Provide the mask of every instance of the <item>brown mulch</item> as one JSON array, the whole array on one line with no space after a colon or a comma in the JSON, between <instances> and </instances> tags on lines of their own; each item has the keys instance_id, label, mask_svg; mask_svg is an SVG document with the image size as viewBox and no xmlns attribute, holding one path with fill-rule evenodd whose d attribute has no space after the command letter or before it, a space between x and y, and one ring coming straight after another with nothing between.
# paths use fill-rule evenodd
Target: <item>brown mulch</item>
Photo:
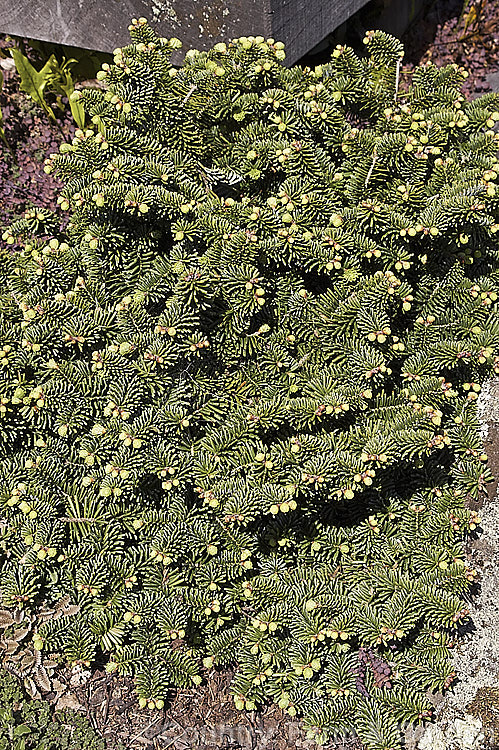
<instances>
[{"instance_id":1,"label":"brown mulch","mask_svg":"<svg viewBox=\"0 0 499 750\"><path fill-rule=\"evenodd\" d=\"M232 672L211 670L202 686L187 690L174 690L163 710L153 712L139 708L131 679L108 674L98 670L82 685L73 689L72 707L85 712L95 729L105 740L109 750L194 750L219 750L223 748L234 750L290 750L295 747L310 750L318 747L313 740L307 740L297 721L287 716L277 706L270 706L259 712L241 712L235 709L229 693ZM324 747L333 750L362 750L362 745L357 739L351 738L338 743L330 743Z\"/></svg>"}]
</instances>

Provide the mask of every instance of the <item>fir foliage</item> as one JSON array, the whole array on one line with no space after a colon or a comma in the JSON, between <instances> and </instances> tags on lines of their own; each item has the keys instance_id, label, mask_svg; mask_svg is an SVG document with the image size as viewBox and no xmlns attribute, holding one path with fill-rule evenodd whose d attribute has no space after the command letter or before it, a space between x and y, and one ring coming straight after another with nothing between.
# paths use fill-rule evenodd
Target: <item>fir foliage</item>
<instances>
[{"instance_id":1,"label":"fir foliage","mask_svg":"<svg viewBox=\"0 0 499 750\"><path fill-rule=\"evenodd\" d=\"M355 729L371 750L397 748L400 724L427 720L431 713L424 691L448 689L454 678L449 651L467 614L465 599L476 574L465 561L464 543L480 521L465 501L478 498L490 477L477 432L476 400L483 380L499 368L497 140L498 98L494 93L468 103L459 91L467 73L458 66L417 68L406 85L400 85L401 43L380 31L366 34L366 58L338 46L328 63L313 69L285 68L283 44L260 37L240 38L202 53L189 51L180 70L169 63L179 40L158 38L142 18L130 26L132 40L99 75L107 87L78 93L94 125L46 161L65 183L59 202L70 217L64 232L46 211L32 211L5 232L0 284L1 437L0 496L3 508L1 584L4 606L26 608L67 595L81 608L77 618L62 618L39 628L37 648L62 649L72 662L89 664L97 655L109 654L108 669L135 676L141 705L161 708L169 685L200 684L203 668L238 664L232 690L236 706L251 710L269 699L304 721L312 735L325 737Z\"/></svg>"}]
</instances>

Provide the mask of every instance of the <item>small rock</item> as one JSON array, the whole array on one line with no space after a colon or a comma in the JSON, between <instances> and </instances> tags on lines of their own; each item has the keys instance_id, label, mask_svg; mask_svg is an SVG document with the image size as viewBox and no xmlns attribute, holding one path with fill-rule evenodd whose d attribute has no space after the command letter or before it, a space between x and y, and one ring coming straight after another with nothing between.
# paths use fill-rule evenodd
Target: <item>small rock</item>
<instances>
[{"instance_id":1,"label":"small rock","mask_svg":"<svg viewBox=\"0 0 499 750\"><path fill-rule=\"evenodd\" d=\"M447 744L442 729L436 725L430 725L419 742L417 746L419 750L447 750Z\"/></svg>"},{"instance_id":2,"label":"small rock","mask_svg":"<svg viewBox=\"0 0 499 750\"><path fill-rule=\"evenodd\" d=\"M482 727L482 722L478 719L474 718L467 713L464 719L456 719L454 722L454 731L456 743L457 743L460 750L476 750L484 739L484 735L481 731Z\"/></svg>"},{"instance_id":3,"label":"small rock","mask_svg":"<svg viewBox=\"0 0 499 750\"><path fill-rule=\"evenodd\" d=\"M86 711L85 707L78 701L74 695L68 694L69 695L64 695L59 698L56 704L56 710L60 710L69 709L77 711Z\"/></svg>"},{"instance_id":4,"label":"small rock","mask_svg":"<svg viewBox=\"0 0 499 750\"><path fill-rule=\"evenodd\" d=\"M10 71L15 69L15 62L12 58L8 57L4 59L0 59L0 68L1 68L6 71Z\"/></svg>"},{"instance_id":5,"label":"small rock","mask_svg":"<svg viewBox=\"0 0 499 750\"><path fill-rule=\"evenodd\" d=\"M498 91L499 89L499 73L498 71L494 71L494 72L487 75L486 78L487 81L491 87L492 91Z\"/></svg>"}]
</instances>

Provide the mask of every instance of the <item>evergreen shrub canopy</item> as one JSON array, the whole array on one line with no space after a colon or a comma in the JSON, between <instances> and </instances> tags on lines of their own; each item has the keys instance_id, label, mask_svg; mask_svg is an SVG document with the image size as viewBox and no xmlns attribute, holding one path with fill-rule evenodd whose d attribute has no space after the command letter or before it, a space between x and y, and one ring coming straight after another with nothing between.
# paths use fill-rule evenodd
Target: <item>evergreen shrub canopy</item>
<instances>
[{"instance_id":1,"label":"evergreen shrub canopy","mask_svg":"<svg viewBox=\"0 0 499 750\"><path fill-rule=\"evenodd\" d=\"M425 690L449 688L454 676L449 654L458 627L467 617L465 597L476 574L465 561L464 542L480 522L469 506L490 478L477 430L476 401L482 380L499 369L497 312L499 204L495 93L469 103L459 91L467 72L457 67L419 66L403 85L400 80L402 45L382 32L368 32L364 60L347 47L336 47L330 62L314 69L283 66L283 43L252 36L218 44L208 52L189 51L180 70L168 61L179 41L159 38L142 18L130 25L132 40L99 75L107 88L78 93L94 124L46 162L66 182L59 201L70 217L63 233L48 212L33 210L5 232L1 272L1 416L2 590L4 606L26 608L70 594L80 614L42 625L34 646L84 664L108 654L108 669L134 675L141 705L161 708L169 685L200 684L203 668L237 664L232 690L236 706L251 710L269 699L296 716L318 739L355 729L371 750L399 747L399 725L431 717Z\"/></svg>"}]
</instances>

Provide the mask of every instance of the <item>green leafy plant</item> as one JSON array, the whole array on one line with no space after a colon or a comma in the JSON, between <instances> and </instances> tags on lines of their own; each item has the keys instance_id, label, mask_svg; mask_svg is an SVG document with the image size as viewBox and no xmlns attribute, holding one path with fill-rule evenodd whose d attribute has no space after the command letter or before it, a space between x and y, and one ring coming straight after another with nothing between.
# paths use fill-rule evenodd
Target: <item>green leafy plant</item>
<instances>
[{"instance_id":1,"label":"green leafy plant","mask_svg":"<svg viewBox=\"0 0 499 750\"><path fill-rule=\"evenodd\" d=\"M64 60L62 64L54 66L54 76L52 80L52 88L57 94L67 96L71 111L75 124L80 128L85 128L85 113L82 104L71 97L75 89L73 80L70 68L78 62L76 59Z\"/></svg>"},{"instance_id":2,"label":"green leafy plant","mask_svg":"<svg viewBox=\"0 0 499 750\"><path fill-rule=\"evenodd\" d=\"M53 67L55 63L55 59L52 55L44 64L40 71L37 71L20 49L13 47L11 50L12 57L16 65L16 69L20 77L20 86L21 90L27 93L33 100L37 104L43 109L48 116L55 120L55 116L53 111L45 99L45 90L47 86L53 78Z\"/></svg>"},{"instance_id":3,"label":"green leafy plant","mask_svg":"<svg viewBox=\"0 0 499 750\"><path fill-rule=\"evenodd\" d=\"M73 711L55 712L47 701L26 699L18 685L17 681L2 668L0 672L0 750L84 750L104 750L105 744L95 733L89 723L87 718Z\"/></svg>"},{"instance_id":4,"label":"green leafy plant","mask_svg":"<svg viewBox=\"0 0 499 750\"><path fill-rule=\"evenodd\" d=\"M468 0L464 0L463 4L457 25L459 41L463 42L475 38L483 38L484 35L493 33L494 25L491 20L485 21L488 0L478 0L475 2Z\"/></svg>"},{"instance_id":5,"label":"green leafy plant","mask_svg":"<svg viewBox=\"0 0 499 750\"><path fill-rule=\"evenodd\" d=\"M169 63L179 41L159 38L141 18L130 25L132 39L98 75L108 89L74 92L94 124L45 162L65 180L59 203L70 218L63 232L56 216L34 209L5 232L0 286L1 448L0 499L5 517L1 587L5 607L36 607L39 600L69 596L80 612L41 624L33 644L36 650L62 651L71 662L88 664L107 653L109 670L134 675L142 707L162 708L169 685L199 685L205 668L236 664L232 693L237 707L251 710L270 699L302 722L317 740L355 730L371 750L398 748L401 726L432 717L425 691L447 689L455 678L450 657L458 626L468 617L465 598L477 574L467 565L464 543L481 522L466 503L484 491L490 478L477 429L476 402L482 380L499 370L497 141L498 97L492 94L468 103L459 91L467 72L457 67L420 66L406 85L400 83L401 43L380 31L366 34L366 59L339 45L329 63L313 68L285 68L283 43L245 36L202 53L189 51L180 70Z\"/></svg>"},{"instance_id":6,"label":"green leafy plant","mask_svg":"<svg viewBox=\"0 0 499 750\"><path fill-rule=\"evenodd\" d=\"M28 58L20 49L13 47L9 49L16 65L16 69L20 77L20 88L30 96L35 103L39 105L50 118L55 121L56 119L53 109L47 101L45 94L49 91L59 96L68 96L72 115L78 127L85 127L85 116L82 106L76 101L70 99L71 95L74 91L74 85L70 69L77 61L76 59L64 60L60 64L55 55L51 54L41 69L37 71Z\"/></svg>"},{"instance_id":7,"label":"green leafy plant","mask_svg":"<svg viewBox=\"0 0 499 750\"><path fill-rule=\"evenodd\" d=\"M58 61L70 60L74 61L71 70L74 81L83 81L95 79L97 73L101 68L102 64L112 62L113 57L111 53L106 53L93 50L45 41L30 39L28 42L30 47L41 60L48 59L53 53Z\"/></svg>"}]
</instances>

